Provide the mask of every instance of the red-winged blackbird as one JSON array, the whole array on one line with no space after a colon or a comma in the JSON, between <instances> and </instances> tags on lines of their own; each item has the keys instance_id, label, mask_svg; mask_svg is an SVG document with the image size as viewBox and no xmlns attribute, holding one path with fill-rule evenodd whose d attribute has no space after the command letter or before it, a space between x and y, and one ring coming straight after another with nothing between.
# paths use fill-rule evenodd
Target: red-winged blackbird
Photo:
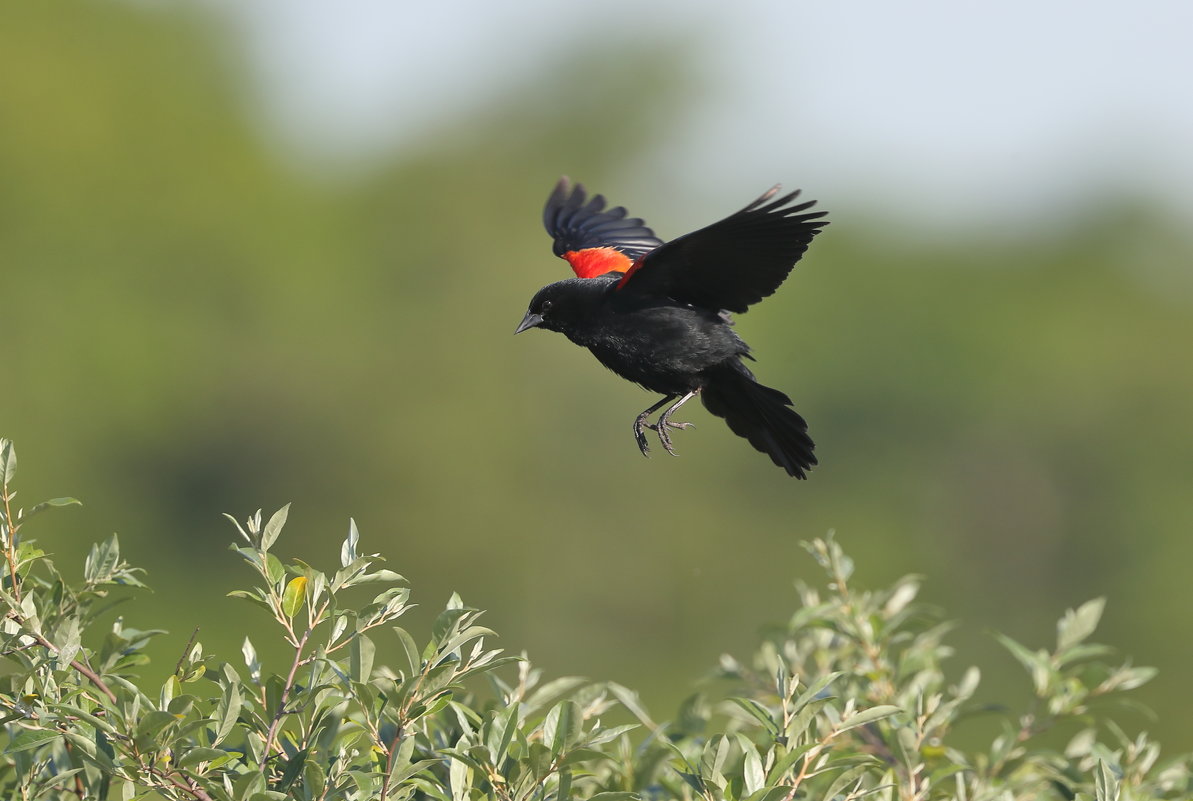
<instances>
[{"instance_id":1,"label":"red-winged blackbird","mask_svg":"<svg viewBox=\"0 0 1193 801\"><path fill-rule=\"evenodd\" d=\"M706 408L795 478L803 479L816 461L806 423L783 392L758 384L741 359L750 358L748 346L734 332L729 312L742 312L777 289L823 225L825 212L804 213L815 201L791 205L799 191L776 198L778 185L737 213L709 226L664 244L640 218L630 218L622 206L606 209L603 195L588 196L582 184L571 185L566 176L556 185L544 208L544 225L554 239L554 253L568 261L578 277L548 285L536 294L515 334L535 326L561 332L578 345L586 346L602 364L621 376L665 397L636 417L632 430L643 455L649 452L644 428L656 431L663 447L674 455L669 429L685 429L692 424L670 420L677 408L699 393ZM650 414L674 401L653 423L646 423Z\"/></svg>"}]
</instances>

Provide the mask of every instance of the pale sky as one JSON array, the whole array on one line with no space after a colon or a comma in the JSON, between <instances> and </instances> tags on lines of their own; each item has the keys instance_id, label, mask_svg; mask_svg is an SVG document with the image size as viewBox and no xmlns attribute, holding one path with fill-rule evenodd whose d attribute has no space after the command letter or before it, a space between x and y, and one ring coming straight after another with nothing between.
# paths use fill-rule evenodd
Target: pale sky
<instances>
[{"instance_id":1,"label":"pale sky","mask_svg":"<svg viewBox=\"0 0 1193 801\"><path fill-rule=\"evenodd\" d=\"M780 181L817 188L816 195L926 225L1018 222L1100 193L1124 190L1170 200L1173 214L1193 218L1193 3L1186 0L1119 1L1004 0L998 4L942 0L859 0L698 2L629 0L473 2L210 0L238 22L268 104L271 129L307 157L362 158L426 135L503 87L517 86L575 56L577 38L608 45L609 57L678 37L693 42L699 103L649 165L632 165L652 183L712 198L730 184L738 194Z\"/></svg>"}]
</instances>

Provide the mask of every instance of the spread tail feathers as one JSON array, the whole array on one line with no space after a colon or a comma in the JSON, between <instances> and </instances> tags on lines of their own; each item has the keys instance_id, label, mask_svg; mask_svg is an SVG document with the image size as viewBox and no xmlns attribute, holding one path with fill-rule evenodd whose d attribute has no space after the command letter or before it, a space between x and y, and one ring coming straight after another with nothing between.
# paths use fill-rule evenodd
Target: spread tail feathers
<instances>
[{"instance_id":1,"label":"spread tail feathers","mask_svg":"<svg viewBox=\"0 0 1193 801\"><path fill-rule=\"evenodd\" d=\"M757 383L750 372L741 364L711 374L701 393L702 401L709 412L725 419L730 430L749 441L754 448L768 455L791 476L801 479L806 478L806 471L818 463L813 453L814 444L807 432L807 423L792 407L792 402L784 393Z\"/></svg>"}]
</instances>

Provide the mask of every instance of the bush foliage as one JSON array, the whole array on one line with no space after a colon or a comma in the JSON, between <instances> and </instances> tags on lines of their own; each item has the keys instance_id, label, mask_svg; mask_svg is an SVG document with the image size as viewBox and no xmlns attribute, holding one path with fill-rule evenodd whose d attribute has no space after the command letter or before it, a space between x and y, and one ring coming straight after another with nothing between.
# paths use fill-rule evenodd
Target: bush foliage
<instances>
[{"instance_id":1,"label":"bush foliage","mask_svg":"<svg viewBox=\"0 0 1193 801\"><path fill-rule=\"evenodd\" d=\"M4 728L0 786L5 798L398 799L533 801L540 799L680 799L784 801L795 799L1098 799L1187 798L1192 790L1188 756L1161 761L1159 747L1143 734L1130 736L1107 716L1105 703L1149 680L1152 669L1110 663L1110 650L1090 642L1104 605L1097 599L1063 615L1053 648L1032 650L1003 635L999 639L1028 672L1034 692L1022 712L993 711L972 701L981 675L973 666L951 682L944 673L949 625L916 600L920 583L910 576L879 592L852 584L853 564L831 537L804 545L828 576L825 589L799 586L801 604L784 625L771 627L750 659L723 657L714 674L668 723L653 719L629 688L573 677L546 679L526 660L490 646L494 633L478 623L481 613L453 597L422 638L396 624L410 605L410 588L377 554L363 553L354 523L342 543L339 566L326 573L298 559L286 564L273 553L289 509L237 523L234 549L253 575L253 586L235 593L273 619L292 653L286 664L266 667L247 638L239 657L229 660L207 653L194 637L164 685L149 687L137 675L147 640L164 632L107 620L118 587L143 588L142 572L124 560L116 536L92 547L79 582L69 582L23 528L37 512L78 502L64 497L19 510L13 503L16 457L11 441L0 440L5 671L0 681ZM956 730L977 712L998 716L1002 729L984 748L957 746ZM394 665L376 664L374 639L394 640L404 656ZM347 600L362 584L375 588L364 606Z\"/></svg>"}]
</instances>

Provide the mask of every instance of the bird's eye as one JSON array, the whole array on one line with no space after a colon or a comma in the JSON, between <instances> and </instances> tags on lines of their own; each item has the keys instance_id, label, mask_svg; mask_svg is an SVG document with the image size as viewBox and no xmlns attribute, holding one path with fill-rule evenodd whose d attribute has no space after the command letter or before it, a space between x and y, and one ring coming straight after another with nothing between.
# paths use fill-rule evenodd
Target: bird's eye
<instances>
[{"instance_id":1,"label":"bird's eye","mask_svg":"<svg viewBox=\"0 0 1193 801\"><path fill-rule=\"evenodd\" d=\"M541 314L546 314L551 308L553 304L551 300L547 300L542 303L541 309Z\"/></svg>"}]
</instances>

